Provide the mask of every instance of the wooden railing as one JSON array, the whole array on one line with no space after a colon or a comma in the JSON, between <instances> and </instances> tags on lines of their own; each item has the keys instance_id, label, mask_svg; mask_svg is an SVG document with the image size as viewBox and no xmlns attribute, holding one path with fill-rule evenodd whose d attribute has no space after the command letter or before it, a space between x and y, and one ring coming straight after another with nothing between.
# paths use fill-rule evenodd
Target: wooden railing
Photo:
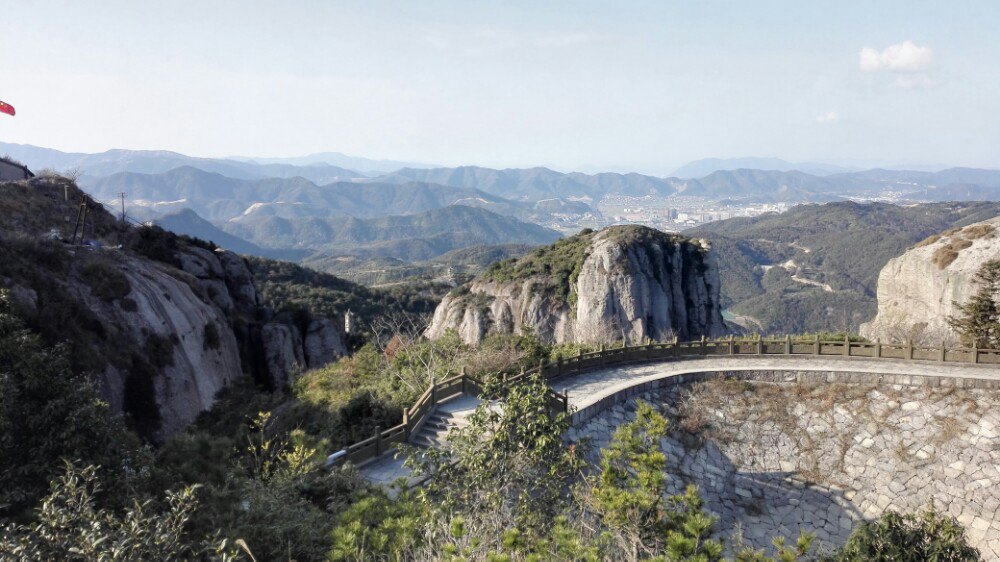
<instances>
[{"instance_id":1,"label":"wooden railing","mask_svg":"<svg viewBox=\"0 0 1000 562\"><path fill-rule=\"evenodd\" d=\"M1000 365L1000 350L973 348L959 348L915 346L912 342L886 344L878 342L855 342L848 339L834 341L808 340L787 336L779 339L730 339L677 342L655 342L630 346L626 343L597 351L558 359L515 374L509 374L503 379L506 384L517 384L537 373L546 381L612 365L708 356L831 356L910 361ZM483 397L483 381L465 373L432 384L410 408L404 410L402 423L386 430L376 429L373 436L349 446L328 457L328 466L348 462L358 465L382 455L398 444L407 442L420 428L438 404L463 394ZM565 390L561 393L549 389L549 407L552 412L568 412L568 396Z\"/></svg>"}]
</instances>

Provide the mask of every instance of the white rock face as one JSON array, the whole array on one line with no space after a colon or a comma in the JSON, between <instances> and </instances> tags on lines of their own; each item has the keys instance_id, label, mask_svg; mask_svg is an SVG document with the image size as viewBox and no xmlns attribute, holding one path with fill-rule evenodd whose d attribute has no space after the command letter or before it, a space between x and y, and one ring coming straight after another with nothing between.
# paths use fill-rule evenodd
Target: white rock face
<instances>
[{"instance_id":1,"label":"white rock face","mask_svg":"<svg viewBox=\"0 0 1000 562\"><path fill-rule=\"evenodd\" d=\"M468 294L447 296L439 305L426 335L434 339L454 328L465 342L476 343L490 333L521 333L529 329L545 341L607 343L625 338L634 343L647 339L664 340L677 336L682 339L723 334L725 330L719 305L719 275L713 256L705 244L675 237L644 227L610 227L593 235L575 281L568 292L576 299L562 297L545 290L546 279L537 277L508 282L479 279L470 285ZM642 242L624 234L638 234Z\"/></svg>"},{"instance_id":2,"label":"white rock face","mask_svg":"<svg viewBox=\"0 0 1000 562\"><path fill-rule=\"evenodd\" d=\"M943 234L934 242L910 249L904 254L889 261L880 273L877 286L878 314L872 321L861 325L860 332L866 338L887 341L905 341L908 337L918 344L937 345L943 342L949 345L960 344L960 338L947 322L948 318L959 313L955 303L966 303L979 289L974 279L979 268L987 261L1000 259L1000 239L997 232L982 234L1000 226L1000 217L963 228L959 231ZM943 268L938 265L950 246L957 252L957 257Z\"/></svg>"},{"instance_id":3,"label":"white rock face","mask_svg":"<svg viewBox=\"0 0 1000 562\"><path fill-rule=\"evenodd\" d=\"M144 387L143 396L155 403L155 416L144 410L139 415L158 420L148 437L160 442L192 423L199 413L211 407L218 392L239 377L252 373L265 378L270 388L280 390L296 376L308 368L320 367L346 354L340 323L326 318L311 318L305 334L293 322L276 318L266 322L257 319L266 313L261 307L251 271L243 258L228 251L213 252L192 246L176 254L180 270L163 263L116 253L113 260L107 260L128 279L129 291L125 299L109 301L96 297L85 283L68 282L65 288L97 315L106 331L120 332L131 342L133 349L123 351L135 355L151 365L152 373L131 369L124 369L109 362L101 379L102 393L117 412L129 412L130 387ZM169 358L156 358L149 352L149 343L153 337L168 342ZM148 377L150 381L138 384L134 377ZM234 328L234 319L239 319L240 331Z\"/></svg>"},{"instance_id":4,"label":"white rock face","mask_svg":"<svg viewBox=\"0 0 1000 562\"><path fill-rule=\"evenodd\" d=\"M224 313L216 307L206 306L187 284L166 273L151 274L149 264L139 265L136 260L129 260L129 265L124 271L133 289L129 296L137 305L137 310L123 313L128 327L140 334L144 329L175 341L173 352L173 364L165 366L154 381L155 397L162 421L160 431L162 435L171 435L187 426L202 411L211 407L218 392L242 374L238 344ZM214 330L218 340L212 345L207 341L206 330Z\"/></svg>"},{"instance_id":5,"label":"white rock face","mask_svg":"<svg viewBox=\"0 0 1000 562\"><path fill-rule=\"evenodd\" d=\"M306 364L304 357L301 336L295 327L284 323L271 322L264 325L261 330L262 337L264 344L264 351L271 388L281 389L290 380L305 370Z\"/></svg>"}]
</instances>

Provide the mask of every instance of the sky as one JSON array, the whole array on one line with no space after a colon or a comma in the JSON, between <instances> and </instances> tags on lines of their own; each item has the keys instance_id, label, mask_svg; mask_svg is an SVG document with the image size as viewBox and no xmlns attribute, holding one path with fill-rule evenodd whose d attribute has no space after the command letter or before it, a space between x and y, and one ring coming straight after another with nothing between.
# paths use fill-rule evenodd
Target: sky
<instances>
[{"instance_id":1,"label":"sky","mask_svg":"<svg viewBox=\"0 0 1000 562\"><path fill-rule=\"evenodd\" d=\"M32 144L70 151L97 152L112 148L172 150L198 156L294 156L326 151L451 166L469 164L497 167L547 166L562 170L628 170L663 174L696 158L761 156L856 165L960 165L1000 168L1000 4L991 0L952 2L888 1L760 1L542 2L432 1L211 1L185 2L0 0L0 99L16 107L17 117L0 116L0 141Z\"/></svg>"}]
</instances>

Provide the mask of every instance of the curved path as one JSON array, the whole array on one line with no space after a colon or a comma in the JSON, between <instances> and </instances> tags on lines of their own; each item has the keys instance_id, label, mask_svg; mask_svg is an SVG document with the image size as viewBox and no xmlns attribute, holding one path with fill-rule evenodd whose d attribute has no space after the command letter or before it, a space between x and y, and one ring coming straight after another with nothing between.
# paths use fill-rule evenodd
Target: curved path
<instances>
[{"instance_id":1,"label":"curved path","mask_svg":"<svg viewBox=\"0 0 1000 562\"><path fill-rule=\"evenodd\" d=\"M723 373L784 373L775 377L777 381L854 382L871 382L873 378L886 384L974 387L1000 389L1000 368L996 365L925 361L899 361L857 357L794 355L722 356L679 358L670 360L605 368L559 378L551 382L556 391L567 391L574 425L584 422L610 407L631 397L656 388L693 381ZM400 478L407 478L410 472L402 466L402 460L388 454L361 467L361 473L372 482L387 485ZM459 417L475 409L479 401L470 396L437 407Z\"/></svg>"}]
</instances>

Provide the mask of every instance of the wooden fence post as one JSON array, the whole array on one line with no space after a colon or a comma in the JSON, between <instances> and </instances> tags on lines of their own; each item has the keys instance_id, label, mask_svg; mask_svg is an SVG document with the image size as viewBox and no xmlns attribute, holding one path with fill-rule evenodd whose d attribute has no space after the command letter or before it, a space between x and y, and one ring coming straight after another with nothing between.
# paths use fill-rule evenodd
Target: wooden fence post
<instances>
[{"instance_id":1,"label":"wooden fence post","mask_svg":"<svg viewBox=\"0 0 1000 562\"><path fill-rule=\"evenodd\" d=\"M540 377L544 379L545 377L544 373L545 365L545 361L544 359L540 359L538 369L538 373Z\"/></svg>"},{"instance_id":2,"label":"wooden fence post","mask_svg":"<svg viewBox=\"0 0 1000 562\"><path fill-rule=\"evenodd\" d=\"M700 339L701 351L701 355L707 355L706 342L706 338L703 334Z\"/></svg>"},{"instance_id":3,"label":"wooden fence post","mask_svg":"<svg viewBox=\"0 0 1000 562\"><path fill-rule=\"evenodd\" d=\"M466 387L466 378L467 376L466 371L466 367L463 365L461 368L461 394L465 395L467 390Z\"/></svg>"},{"instance_id":4,"label":"wooden fence post","mask_svg":"<svg viewBox=\"0 0 1000 562\"><path fill-rule=\"evenodd\" d=\"M820 337L818 333L816 334L814 345L814 355L820 355L821 349Z\"/></svg>"},{"instance_id":5,"label":"wooden fence post","mask_svg":"<svg viewBox=\"0 0 1000 562\"><path fill-rule=\"evenodd\" d=\"M914 352L912 340L913 339L909 338L907 340L907 347L906 358L912 361Z\"/></svg>"},{"instance_id":6,"label":"wooden fence post","mask_svg":"<svg viewBox=\"0 0 1000 562\"><path fill-rule=\"evenodd\" d=\"M974 341L972 347L972 363L978 363L979 361L979 355L978 342Z\"/></svg>"},{"instance_id":7,"label":"wooden fence post","mask_svg":"<svg viewBox=\"0 0 1000 562\"><path fill-rule=\"evenodd\" d=\"M561 354L557 359L557 376L561 376L563 373L563 360L561 356Z\"/></svg>"},{"instance_id":8,"label":"wooden fence post","mask_svg":"<svg viewBox=\"0 0 1000 562\"><path fill-rule=\"evenodd\" d=\"M405 431L404 436L404 440L407 441L410 437L411 428L410 427L409 413L408 408L403 408L402 413L402 422L404 426Z\"/></svg>"},{"instance_id":9,"label":"wooden fence post","mask_svg":"<svg viewBox=\"0 0 1000 562\"><path fill-rule=\"evenodd\" d=\"M568 413L568 389L564 386L562 395L563 399L564 413Z\"/></svg>"},{"instance_id":10,"label":"wooden fence post","mask_svg":"<svg viewBox=\"0 0 1000 562\"><path fill-rule=\"evenodd\" d=\"M946 350L945 343L942 339L940 353L940 360L941 362L945 362L946 358Z\"/></svg>"},{"instance_id":11,"label":"wooden fence post","mask_svg":"<svg viewBox=\"0 0 1000 562\"><path fill-rule=\"evenodd\" d=\"M382 454L382 445L381 428L376 426L375 430L375 434L376 458Z\"/></svg>"},{"instance_id":12,"label":"wooden fence post","mask_svg":"<svg viewBox=\"0 0 1000 562\"><path fill-rule=\"evenodd\" d=\"M680 353L678 338L679 337L675 336L674 335L672 344L673 348L673 353L674 357L678 357Z\"/></svg>"},{"instance_id":13,"label":"wooden fence post","mask_svg":"<svg viewBox=\"0 0 1000 562\"><path fill-rule=\"evenodd\" d=\"M435 379L433 376L431 379L431 385L430 404L436 404L437 400L436 395L437 391Z\"/></svg>"},{"instance_id":14,"label":"wooden fence post","mask_svg":"<svg viewBox=\"0 0 1000 562\"><path fill-rule=\"evenodd\" d=\"M881 358L882 356L882 346L880 340L881 339L876 339L875 346L874 357L877 358Z\"/></svg>"},{"instance_id":15,"label":"wooden fence post","mask_svg":"<svg viewBox=\"0 0 1000 562\"><path fill-rule=\"evenodd\" d=\"M735 354L735 348L734 335L730 333L728 341L728 354L731 356Z\"/></svg>"},{"instance_id":16,"label":"wooden fence post","mask_svg":"<svg viewBox=\"0 0 1000 562\"><path fill-rule=\"evenodd\" d=\"M756 349L756 354L759 355L763 355L763 349L764 351L762 335L758 334L757 336Z\"/></svg>"},{"instance_id":17,"label":"wooden fence post","mask_svg":"<svg viewBox=\"0 0 1000 562\"><path fill-rule=\"evenodd\" d=\"M599 356L599 362L602 367L605 366L606 362L605 353L605 346L603 343L600 345Z\"/></svg>"},{"instance_id":18,"label":"wooden fence post","mask_svg":"<svg viewBox=\"0 0 1000 562\"><path fill-rule=\"evenodd\" d=\"M787 355L791 355L792 353L792 342L790 334L786 334L785 349L785 354Z\"/></svg>"},{"instance_id":19,"label":"wooden fence post","mask_svg":"<svg viewBox=\"0 0 1000 562\"><path fill-rule=\"evenodd\" d=\"M845 334L844 339L844 355L846 356L850 356L850 351L851 343L848 335Z\"/></svg>"}]
</instances>

